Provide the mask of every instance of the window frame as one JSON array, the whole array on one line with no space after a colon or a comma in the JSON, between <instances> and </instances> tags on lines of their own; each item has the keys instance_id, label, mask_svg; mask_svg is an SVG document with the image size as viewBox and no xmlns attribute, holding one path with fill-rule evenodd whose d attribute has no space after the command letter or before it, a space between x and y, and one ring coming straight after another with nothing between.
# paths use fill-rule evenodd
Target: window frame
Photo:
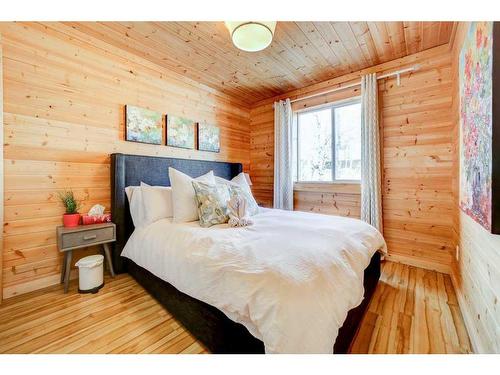
<instances>
[{"instance_id":1,"label":"window frame","mask_svg":"<svg viewBox=\"0 0 500 375\"><path fill-rule=\"evenodd\" d=\"M361 184L361 177L359 180L337 179L335 178L336 172L336 159L335 140L336 134L335 113L335 109L355 104L361 103L361 96L357 96L329 103L308 108L294 111L295 121L295 127L297 143L296 147L296 153L295 160L296 168L295 172L297 179L292 183L297 184L321 184L325 185L332 184ZM300 137L299 124L300 115L325 109L330 109L331 122L332 142L331 146L332 150L332 164L331 173L332 181L315 181L299 180L299 166L300 154L299 141Z\"/></svg>"}]
</instances>

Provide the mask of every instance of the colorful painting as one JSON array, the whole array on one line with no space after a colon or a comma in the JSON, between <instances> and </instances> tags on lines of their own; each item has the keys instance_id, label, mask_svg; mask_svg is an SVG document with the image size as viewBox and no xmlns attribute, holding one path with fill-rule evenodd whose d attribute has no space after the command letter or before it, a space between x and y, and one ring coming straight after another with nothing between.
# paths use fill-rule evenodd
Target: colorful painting
<instances>
[{"instance_id":1,"label":"colorful painting","mask_svg":"<svg viewBox=\"0 0 500 375\"><path fill-rule=\"evenodd\" d=\"M125 109L126 122L125 139L129 141L161 145L163 140L162 121L162 114L151 110L135 106L127 105L126 104Z\"/></svg>"},{"instance_id":2,"label":"colorful painting","mask_svg":"<svg viewBox=\"0 0 500 375\"><path fill-rule=\"evenodd\" d=\"M180 148L195 149L195 129L196 123L189 119L182 117L171 115L167 115L167 127L167 146L180 147Z\"/></svg>"},{"instance_id":3,"label":"colorful painting","mask_svg":"<svg viewBox=\"0 0 500 375\"><path fill-rule=\"evenodd\" d=\"M461 142L460 163L460 206L463 211L490 232L492 224L492 134L493 124L492 105L493 89L492 70L493 22L472 22L461 50L459 72Z\"/></svg>"},{"instance_id":4,"label":"colorful painting","mask_svg":"<svg viewBox=\"0 0 500 375\"><path fill-rule=\"evenodd\" d=\"M204 123L200 123L198 126L198 149L201 151L220 152L220 129L216 126L211 125Z\"/></svg>"}]
</instances>

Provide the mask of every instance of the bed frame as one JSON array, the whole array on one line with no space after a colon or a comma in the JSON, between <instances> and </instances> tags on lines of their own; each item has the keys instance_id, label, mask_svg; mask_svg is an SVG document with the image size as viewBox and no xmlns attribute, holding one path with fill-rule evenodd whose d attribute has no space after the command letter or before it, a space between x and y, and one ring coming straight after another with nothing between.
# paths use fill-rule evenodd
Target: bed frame
<instances>
[{"instance_id":1,"label":"bed frame","mask_svg":"<svg viewBox=\"0 0 500 375\"><path fill-rule=\"evenodd\" d=\"M242 171L242 164L233 163L119 154L111 154L112 221L116 224L116 235L117 239L112 251L112 259L115 272L119 273L128 272L182 324L189 332L199 340L213 353L264 353L263 342L252 336L244 326L231 320L222 312L216 308L180 292L174 287L128 259L120 255L134 228L129 211L129 207L125 192L125 187L139 185L141 181L151 185L170 186L168 167L172 167L182 172L195 177L213 170L215 175L228 179L232 178ZM347 318L340 330L332 351L336 353L347 353L380 277L380 257L377 252L364 272L364 282L365 292L363 302L357 307L349 311Z\"/></svg>"}]
</instances>

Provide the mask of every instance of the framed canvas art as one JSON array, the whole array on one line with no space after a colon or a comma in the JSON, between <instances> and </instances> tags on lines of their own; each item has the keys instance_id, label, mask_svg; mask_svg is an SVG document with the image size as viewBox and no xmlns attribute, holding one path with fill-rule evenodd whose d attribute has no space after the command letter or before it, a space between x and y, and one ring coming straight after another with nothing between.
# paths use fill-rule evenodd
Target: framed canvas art
<instances>
[{"instance_id":1,"label":"framed canvas art","mask_svg":"<svg viewBox=\"0 0 500 375\"><path fill-rule=\"evenodd\" d=\"M166 130L167 146L177 147L182 148L191 149L195 149L195 131L196 123L189 119L183 117L172 115L166 115Z\"/></svg>"},{"instance_id":2,"label":"framed canvas art","mask_svg":"<svg viewBox=\"0 0 500 375\"><path fill-rule=\"evenodd\" d=\"M220 152L220 128L216 126L205 123L199 123L197 129L197 138L198 150L203 151L216 152Z\"/></svg>"},{"instance_id":3,"label":"framed canvas art","mask_svg":"<svg viewBox=\"0 0 500 375\"><path fill-rule=\"evenodd\" d=\"M125 140L135 142L145 143L159 145L163 144L162 114L148 109L130 105L125 105Z\"/></svg>"},{"instance_id":4,"label":"framed canvas art","mask_svg":"<svg viewBox=\"0 0 500 375\"><path fill-rule=\"evenodd\" d=\"M460 209L491 233L500 234L500 24L496 22L471 22L470 26L461 51L459 65L460 123Z\"/></svg>"}]
</instances>

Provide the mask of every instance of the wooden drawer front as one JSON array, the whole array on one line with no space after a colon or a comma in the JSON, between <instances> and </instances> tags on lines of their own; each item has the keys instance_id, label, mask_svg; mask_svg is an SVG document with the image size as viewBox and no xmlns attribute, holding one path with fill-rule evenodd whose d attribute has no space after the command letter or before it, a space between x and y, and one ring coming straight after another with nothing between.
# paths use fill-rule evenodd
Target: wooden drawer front
<instances>
[{"instance_id":1,"label":"wooden drawer front","mask_svg":"<svg viewBox=\"0 0 500 375\"><path fill-rule=\"evenodd\" d=\"M62 237L62 249L85 246L106 241L114 240L114 227L107 227L105 228L96 229L85 231L79 231L79 232L63 234Z\"/></svg>"}]
</instances>

